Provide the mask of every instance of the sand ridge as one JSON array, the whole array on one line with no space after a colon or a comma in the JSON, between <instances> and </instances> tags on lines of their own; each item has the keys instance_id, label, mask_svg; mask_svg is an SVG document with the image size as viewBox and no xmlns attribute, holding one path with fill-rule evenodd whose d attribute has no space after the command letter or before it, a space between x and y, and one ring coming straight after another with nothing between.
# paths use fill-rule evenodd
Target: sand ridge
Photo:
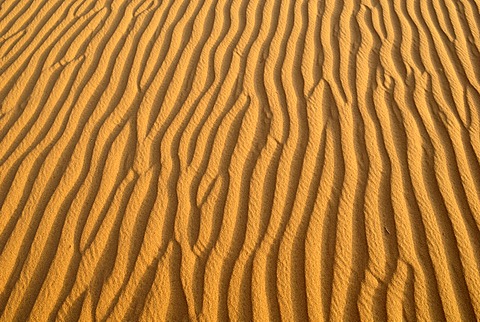
<instances>
[{"instance_id":1,"label":"sand ridge","mask_svg":"<svg viewBox=\"0 0 480 322\"><path fill-rule=\"evenodd\" d=\"M204 0L200 1L150 0L7 0L0 2L0 320L5 321L137 321L222 320L294 321L423 320L473 321L480 319L480 8L478 0L360 0Z\"/></svg>"}]
</instances>

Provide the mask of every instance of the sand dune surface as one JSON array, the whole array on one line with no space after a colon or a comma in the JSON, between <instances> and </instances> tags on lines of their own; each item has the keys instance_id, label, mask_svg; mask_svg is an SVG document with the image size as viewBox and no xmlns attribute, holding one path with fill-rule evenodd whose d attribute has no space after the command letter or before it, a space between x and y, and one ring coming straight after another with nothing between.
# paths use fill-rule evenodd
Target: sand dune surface
<instances>
[{"instance_id":1,"label":"sand dune surface","mask_svg":"<svg viewBox=\"0 0 480 322\"><path fill-rule=\"evenodd\" d=\"M480 1L476 0L177 0L1 0L0 5L0 321L420 321L480 321Z\"/></svg>"}]
</instances>

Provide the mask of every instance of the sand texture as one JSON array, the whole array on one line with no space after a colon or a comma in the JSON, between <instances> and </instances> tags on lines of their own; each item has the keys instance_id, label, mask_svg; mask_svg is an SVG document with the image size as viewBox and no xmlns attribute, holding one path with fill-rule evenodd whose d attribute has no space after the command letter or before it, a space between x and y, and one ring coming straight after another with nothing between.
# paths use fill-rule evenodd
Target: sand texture
<instances>
[{"instance_id":1,"label":"sand texture","mask_svg":"<svg viewBox=\"0 0 480 322\"><path fill-rule=\"evenodd\" d=\"M0 0L0 321L417 321L479 321L480 317L480 0L17 0Z\"/></svg>"}]
</instances>

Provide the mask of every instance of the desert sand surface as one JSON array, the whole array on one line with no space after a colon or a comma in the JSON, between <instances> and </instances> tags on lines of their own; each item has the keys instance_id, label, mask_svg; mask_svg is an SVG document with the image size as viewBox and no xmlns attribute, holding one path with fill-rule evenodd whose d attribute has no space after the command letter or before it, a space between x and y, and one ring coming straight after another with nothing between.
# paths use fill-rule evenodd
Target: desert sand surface
<instances>
[{"instance_id":1,"label":"desert sand surface","mask_svg":"<svg viewBox=\"0 0 480 322\"><path fill-rule=\"evenodd\" d=\"M479 321L480 317L480 1L474 0L37 0L1 0L0 5L0 321L430 321Z\"/></svg>"}]
</instances>

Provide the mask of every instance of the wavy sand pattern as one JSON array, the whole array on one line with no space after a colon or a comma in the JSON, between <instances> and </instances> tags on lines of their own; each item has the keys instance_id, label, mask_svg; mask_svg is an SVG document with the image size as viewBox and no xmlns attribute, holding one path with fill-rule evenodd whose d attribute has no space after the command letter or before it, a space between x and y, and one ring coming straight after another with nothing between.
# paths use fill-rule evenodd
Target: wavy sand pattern
<instances>
[{"instance_id":1,"label":"wavy sand pattern","mask_svg":"<svg viewBox=\"0 0 480 322\"><path fill-rule=\"evenodd\" d=\"M322 321L392 320L471 321L480 319L480 0L411 0L191 0L5 0L0 2L0 308L1 321L107 321L247 320Z\"/></svg>"}]
</instances>

